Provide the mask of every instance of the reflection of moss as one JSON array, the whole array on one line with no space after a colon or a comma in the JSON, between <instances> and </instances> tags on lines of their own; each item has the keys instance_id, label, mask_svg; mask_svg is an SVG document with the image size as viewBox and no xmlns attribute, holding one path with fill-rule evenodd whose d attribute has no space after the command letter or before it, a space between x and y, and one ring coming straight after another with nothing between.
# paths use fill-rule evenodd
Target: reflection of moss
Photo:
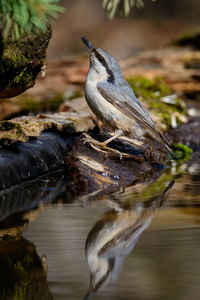
<instances>
[{"instance_id":1,"label":"reflection of moss","mask_svg":"<svg viewBox=\"0 0 200 300\"><path fill-rule=\"evenodd\" d=\"M12 299L15 300L25 299L27 294L31 294L31 283L30 278L31 280L30 272L34 267L35 262L38 266L41 264L39 259L35 256L35 253L24 252L23 255L19 255L18 259L17 260L15 256L9 256L5 258L7 267L8 268L10 273L13 274L13 278L17 283L17 281L21 283L20 285L15 285L13 286L11 284L9 290L12 295ZM8 291L4 290L4 294L6 295Z\"/></svg>"},{"instance_id":2,"label":"reflection of moss","mask_svg":"<svg viewBox=\"0 0 200 300\"><path fill-rule=\"evenodd\" d=\"M18 226L20 227L14 227L6 229L1 230L0 233L0 237L2 240L7 242L16 241L20 240L22 235L23 226Z\"/></svg>"},{"instance_id":3,"label":"reflection of moss","mask_svg":"<svg viewBox=\"0 0 200 300\"><path fill-rule=\"evenodd\" d=\"M31 293L31 284L28 280L28 282L25 282L23 287L21 288L17 288L19 287L15 286L15 292L14 290L13 300L21 300L26 299L26 295Z\"/></svg>"},{"instance_id":4,"label":"reflection of moss","mask_svg":"<svg viewBox=\"0 0 200 300\"><path fill-rule=\"evenodd\" d=\"M164 172L166 173L162 176L156 181L146 186L141 193L141 199L142 197L143 201L148 200L152 197L152 198L158 195L163 192L166 187L166 183L169 183L172 179L171 173L169 172Z\"/></svg>"},{"instance_id":5,"label":"reflection of moss","mask_svg":"<svg viewBox=\"0 0 200 300\"><path fill-rule=\"evenodd\" d=\"M46 299L44 300L52 299L48 289L48 285L46 279L46 270L44 267L42 259L37 255L34 245L27 241L22 238L22 239L18 241L6 242L0 242L0 263L1 267L0 278L0 299L10 300L11 299L15 300L34 299ZM7 252L3 251L8 248Z\"/></svg>"},{"instance_id":6,"label":"reflection of moss","mask_svg":"<svg viewBox=\"0 0 200 300\"><path fill-rule=\"evenodd\" d=\"M128 78L127 80L137 97L142 97L147 103L148 107L154 111L160 117L161 121L169 126L171 123L171 116L174 112L179 114L176 114L177 122L181 124L181 120L177 115L186 113L185 107L182 100L177 97L173 100L173 104L169 104L162 101L160 99L167 96L172 94L172 91L162 78L157 78L153 81L146 78L137 76L138 77Z\"/></svg>"}]
</instances>

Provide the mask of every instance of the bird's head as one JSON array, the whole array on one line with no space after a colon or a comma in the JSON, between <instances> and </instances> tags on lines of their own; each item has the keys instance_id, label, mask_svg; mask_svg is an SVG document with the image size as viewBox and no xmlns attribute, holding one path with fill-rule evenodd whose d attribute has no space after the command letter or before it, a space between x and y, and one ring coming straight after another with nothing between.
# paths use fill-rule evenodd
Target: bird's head
<instances>
[{"instance_id":1,"label":"bird's head","mask_svg":"<svg viewBox=\"0 0 200 300\"><path fill-rule=\"evenodd\" d=\"M95 77L100 80L105 80L106 78L109 82L114 83L115 79L120 76L122 76L121 70L118 63L110 54L103 50L104 49L94 47L83 35L82 39L84 43L88 49L90 57L90 69L94 74L95 72Z\"/></svg>"}]
</instances>

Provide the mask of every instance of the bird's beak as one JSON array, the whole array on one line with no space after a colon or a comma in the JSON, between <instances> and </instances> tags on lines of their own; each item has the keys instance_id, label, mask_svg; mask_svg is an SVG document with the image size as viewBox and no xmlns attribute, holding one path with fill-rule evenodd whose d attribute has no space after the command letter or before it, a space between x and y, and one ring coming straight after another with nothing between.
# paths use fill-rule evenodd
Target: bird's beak
<instances>
[{"instance_id":1,"label":"bird's beak","mask_svg":"<svg viewBox=\"0 0 200 300\"><path fill-rule=\"evenodd\" d=\"M88 49L90 53L91 52L96 48L84 37L84 36L80 37L82 38L82 40Z\"/></svg>"}]
</instances>

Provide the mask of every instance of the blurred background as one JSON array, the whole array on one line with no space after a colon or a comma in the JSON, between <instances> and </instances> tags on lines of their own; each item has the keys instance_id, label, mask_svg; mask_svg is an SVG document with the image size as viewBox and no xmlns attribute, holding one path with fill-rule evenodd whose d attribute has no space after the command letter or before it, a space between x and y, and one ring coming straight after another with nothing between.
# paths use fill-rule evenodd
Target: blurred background
<instances>
[{"instance_id":1,"label":"blurred background","mask_svg":"<svg viewBox=\"0 0 200 300\"><path fill-rule=\"evenodd\" d=\"M53 24L53 34L49 46L47 59L53 59L61 56L72 55L87 51L86 50L80 38L83 34L96 46L105 49L109 52L117 59L123 59L131 56L143 50L149 49L162 48L181 35L199 25L200 8L200 4L198 0L160 0L154 1L148 0L144 0L144 8L138 9L134 6L130 14L127 18L119 17L119 14L116 14L113 20L109 20L102 6L102 1L98 0L64 0L60 3L66 9Z\"/></svg>"},{"instance_id":2,"label":"blurred background","mask_svg":"<svg viewBox=\"0 0 200 300\"><path fill-rule=\"evenodd\" d=\"M94 299L121 300L135 299L139 300L150 299L199 300L200 288L199 281L200 269L197 263L200 257L199 251L200 241L200 145L199 127L200 121L199 109L200 89L200 77L199 72L200 52L183 49L180 55L175 47L165 55L165 51L152 51L153 55L138 55L143 51L162 49L179 37L199 27L200 5L199 0L144 0L144 9L133 8L128 18L121 18L118 14L110 21L102 7L102 0L62 0L61 4L66 10L52 23L52 35L47 52L47 77L38 76L35 86L16 97L0 101L0 120L7 120L13 117L26 116L21 123L24 127L30 123L28 117L34 117L37 113L56 112L81 112L88 109L84 97L84 86L89 64L87 51L80 38L84 34L95 46L105 49L118 60L126 60L122 65L123 74L127 77L138 77L133 82L137 95L148 106L156 110L159 106L151 106L164 95L178 94L189 102L187 112L181 98L168 97L169 101L176 99L172 112L167 104L159 104L160 109L153 116L159 124L167 124L170 144L175 142L190 146L194 152L190 160L185 153L186 162L180 161L167 169L157 182L144 185L140 184L118 191L122 184L117 181L111 185L117 188L114 197L108 194L108 181L103 185L104 190L97 193L93 192L88 197L83 190L87 178L80 170L75 181L69 178L69 174L64 170L40 177L36 180L26 180L18 185L8 182L8 187L1 195L0 210L3 214L1 228L6 239L0 242L0 261L2 277L0 279L0 299L8 300L13 299L39 299L50 300L82 299L88 290L90 274L85 255L85 243L88 235L96 223L121 203L128 207L143 207L143 201L157 201L173 178L175 183L168 199L157 212L154 221L151 206L144 207L145 216L150 225L138 241L135 248L126 259L122 272L115 283L98 292ZM2 178L22 178L29 178L31 171L39 169L43 162L47 166L45 153L38 139L38 148L32 143L34 157L42 153L42 157L37 164L32 163L26 174L19 162L18 151L16 157L16 164L12 164L9 148L14 149L15 144L5 143L3 150L6 155L5 172L1 165ZM172 126L172 115L182 124L177 128ZM49 144L44 140L45 149L55 149L53 142ZM71 163L69 170L76 174L76 168L82 170ZM149 81L161 75L166 81ZM53 134L58 129L57 124L51 121ZM29 158L27 144L24 143L25 155ZM107 181L110 176L103 172L102 175ZM162 117L170 116L169 123ZM48 164L53 164L51 155ZM192 121L185 123L192 116ZM76 155L71 160L76 162ZM8 172L13 169L13 176ZM134 55L134 59L126 59ZM80 177L80 184L76 184ZM150 180L146 175L145 180Z\"/></svg>"}]
</instances>

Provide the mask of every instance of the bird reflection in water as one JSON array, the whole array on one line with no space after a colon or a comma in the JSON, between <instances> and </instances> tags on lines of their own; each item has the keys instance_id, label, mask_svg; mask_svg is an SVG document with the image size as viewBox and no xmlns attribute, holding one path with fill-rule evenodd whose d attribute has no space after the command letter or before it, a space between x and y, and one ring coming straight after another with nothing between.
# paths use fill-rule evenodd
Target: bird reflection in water
<instances>
[{"instance_id":1,"label":"bird reflection in water","mask_svg":"<svg viewBox=\"0 0 200 300\"><path fill-rule=\"evenodd\" d=\"M92 298L93 293L100 289L102 287L116 281L121 271L125 257L131 252L138 240L142 232L149 226L152 219L153 219L155 210L160 207L167 198L169 191L175 183L172 180L162 193L158 196L154 197L150 200L142 202L132 202L129 207L121 205L115 205L115 209L104 214L102 218L97 221L89 233L86 242L85 248L86 256L90 272L90 285L89 290L84 299L84 300L88 300Z\"/></svg>"}]
</instances>

